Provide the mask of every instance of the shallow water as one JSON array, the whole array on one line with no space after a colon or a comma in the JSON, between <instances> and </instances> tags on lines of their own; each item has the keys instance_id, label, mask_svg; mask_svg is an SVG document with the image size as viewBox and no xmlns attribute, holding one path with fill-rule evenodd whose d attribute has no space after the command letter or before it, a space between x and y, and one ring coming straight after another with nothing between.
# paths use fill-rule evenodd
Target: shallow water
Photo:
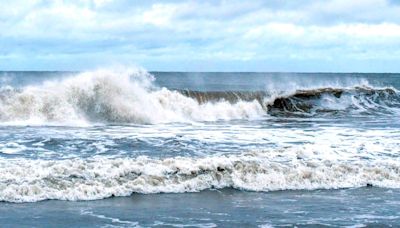
<instances>
[{"instance_id":1,"label":"shallow water","mask_svg":"<svg viewBox=\"0 0 400 228\"><path fill-rule=\"evenodd\" d=\"M252 192L246 192L229 189L180 194L153 194L149 195L135 194L129 197L118 197L95 201L45 201L34 203L13 204L9 203L0 204L0 221L3 226L12 226L16 224L23 226L91 227L96 226L141 227L180 227L184 226L193 227L285 227L289 226L308 227L317 227L322 226L335 227L352 226L356 227L375 226L400 226L400 202L398 197L399 193L398 189L362 188L351 189L302 191Z\"/></svg>"},{"instance_id":2,"label":"shallow water","mask_svg":"<svg viewBox=\"0 0 400 228\"><path fill-rule=\"evenodd\" d=\"M0 205L2 225L17 224L31 226L55 225L61 217L68 217L57 225L70 226L113 225L120 226L177 226L184 224L200 227L229 226L332 225L337 226L398 225L397 201L400 185L400 74L306 74L260 73L150 73L135 69L109 69L82 73L64 72L0 72Z\"/></svg>"}]
</instances>

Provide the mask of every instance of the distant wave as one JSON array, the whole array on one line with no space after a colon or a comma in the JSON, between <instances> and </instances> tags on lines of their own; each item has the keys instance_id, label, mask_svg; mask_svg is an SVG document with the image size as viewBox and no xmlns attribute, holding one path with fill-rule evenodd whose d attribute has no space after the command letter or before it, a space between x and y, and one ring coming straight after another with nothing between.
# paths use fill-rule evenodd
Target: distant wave
<instances>
[{"instance_id":1,"label":"distant wave","mask_svg":"<svg viewBox=\"0 0 400 228\"><path fill-rule=\"evenodd\" d=\"M134 193L172 193L195 192L208 189L232 188L250 191L265 191L307 189L331 189L370 186L400 188L400 162L392 158L378 156L374 159L356 159L357 154L347 159L336 151L329 152L318 150L313 152L306 148L287 148L280 150L257 151L228 155L217 155L200 158L179 157L159 159L145 157L131 158L109 158L76 159L52 161L23 159L11 161L6 159L0 161L0 201L13 202L33 202L52 199L65 200L90 200L101 199L116 196L128 196ZM337 158L326 160L325 156Z\"/></svg>"},{"instance_id":2,"label":"distant wave","mask_svg":"<svg viewBox=\"0 0 400 228\"><path fill-rule=\"evenodd\" d=\"M225 91L221 92L208 92L181 90L171 90L164 88L159 88L154 85L152 75L142 70L132 69L130 70L101 70L82 73L60 80L47 81L40 85L28 86L21 88L14 88L10 86L3 86L0 90L0 123L5 124L47 124L54 123L69 124L114 123L157 123L228 120L237 119L257 119L270 115L301 115L305 116L325 113L389 113L398 112L400 105L399 93L393 88L376 88L356 85L350 88L325 87L276 92L272 91L246 92Z\"/></svg>"}]
</instances>

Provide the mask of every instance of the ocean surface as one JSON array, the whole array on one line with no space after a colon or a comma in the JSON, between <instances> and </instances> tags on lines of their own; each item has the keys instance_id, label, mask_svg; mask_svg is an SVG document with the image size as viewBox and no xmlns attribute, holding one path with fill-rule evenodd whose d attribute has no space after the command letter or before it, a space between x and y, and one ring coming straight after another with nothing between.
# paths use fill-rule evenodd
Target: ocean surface
<instances>
[{"instance_id":1,"label":"ocean surface","mask_svg":"<svg viewBox=\"0 0 400 228\"><path fill-rule=\"evenodd\" d=\"M328 226L333 227L400 226L400 74L272 73L206 73L148 72L142 69L120 68L82 72L0 72L0 226L104 227L233 227Z\"/></svg>"}]
</instances>

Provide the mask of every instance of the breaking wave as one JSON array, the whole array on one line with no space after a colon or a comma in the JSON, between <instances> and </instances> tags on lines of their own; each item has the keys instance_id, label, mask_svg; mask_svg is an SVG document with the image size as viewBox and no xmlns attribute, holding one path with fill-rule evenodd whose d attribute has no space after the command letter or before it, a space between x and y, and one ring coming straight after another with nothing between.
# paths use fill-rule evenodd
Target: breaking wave
<instances>
[{"instance_id":1,"label":"breaking wave","mask_svg":"<svg viewBox=\"0 0 400 228\"><path fill-rule=\"evenodd\" d=\"M259 151L228 155L217 155L199 158L179 157L160 159L144 157L130 158L109 158L99 157L86 160L78 159L52 161L40 160L0 160L0 201L15 202L33 202L50 199L67 200L90 200L101 199L116 196L128 196L134 193L172 193L195 192L208 189L232 188L251 191L266 191L308 189L331 189L370 186L400 188L400 164L398 160L390 158L370 159L362 159L345 156L335 159L326 159L326 150L319 156L307 148L287 148L280 150ZM333 151L328 155L338 157L337 152Z\"/></svg>"},{"instance_id":2,"label":"breaking wave","mask_svg":"<svg viewBox=\"0 0 400 228\"><path fill-rule=\"evenodd\" d=\"M143 70L103 70L81 73L71 77L56 81L47 81L40 85L17 88L9 86L3 86L0 90L0 122L5 123L25 123L29 124L60 123L82 124L87 123L157 123L243 119L257 119L270 115L301 115L305 116L332 113L368 114L377 112L390 114L399 110L400 104L399 92L391 88L376 88L357 85L351 88L333 88L327 87L278 92L271 91L239 92L232 91L214 92L191 91L185 90L171 90L154 86L152 75Z\"/></svg>"},{"instance_id":3,"label":"breaking wave","mask_svg":"<svg viewBox=\"0 0 400 228\"><path fill-rule=\"evenodd\" d=\"M389 114L400 111L400 96L395 88L375 88L367 86L356 86L351 88L333 88L329 87L312 89L303 89L292 92L271 93L270 91L254 91L250 92L236 91L217 91L209 92L182 90L181 93L187 96L197 100L200 104L215 101L227 101L234 103L241 101L257 101L269 115L314 115L324 113L346 113L357 114L385 113Z\"/></svg>"},{"instance_id":4,"label":"breaking wave","mask_svg":"<svg viewBox=\"0 0 400 228\"><path fill-rule=\"evenodd\" d=\"M31 124L52 123L80 123L105 122L128 123L155 123L197 121L206 121L257 118L263 115L264 111L257 101L239 101L234 104L224 101L201 104L194 100L176 91L172 91L165 88L157 88L153 83L153 76L144 70L101 70L83 73L58 81L49 81L37 86L29 86L17 89L10 86L3 87L0 92L0 122L19 122Z\"/></svg>"}]
</instances>

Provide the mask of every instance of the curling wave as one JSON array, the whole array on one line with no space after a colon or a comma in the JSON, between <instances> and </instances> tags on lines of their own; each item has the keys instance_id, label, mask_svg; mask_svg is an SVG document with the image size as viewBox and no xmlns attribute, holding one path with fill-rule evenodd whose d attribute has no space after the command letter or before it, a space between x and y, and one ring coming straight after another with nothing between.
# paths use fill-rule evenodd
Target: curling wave
<instances>
[{"instance_id":1,"label":"curling wave","mask_svg":"<svg viewBox=\"0 0 400 228\"><path fill-rule=\"evenodd\" d=\"M354 113L369 114L378 112L390 114L394 112L399 112L400 104L400 97L396 89L390 88L375 88L364 86L356 86L352 88L332 88L328 87L324 88L296 90L295 92L281 92L281 94L271 93L267 91L254 91L250 92L236 91L198 91L180 90L181 93L196 100L201 104L214 101L228 101L233 104L240 101L257 101L270 115L314 115L322 113Z\"/></svg>"},{"instance_id":2,"label":"curling wave","mask_svg":"<svg viewBox=\"0 0 400 228\"><path fill-rule=\"evenodd\" d=\"M400 164L398 160L393 158L365 159L352 157L345 160L346 156L336 159L325 159L326 151L318 157L308 148L299 149L287 148L283 150L259 151L228 155L217 155L200 158L178 157L163 159L158 159L145 157L129 158L92 158L88 160L79 159L51 161L39 160L0 160L0 201L13 202L33 202L50 199L67 200L90 200L101 199L116 196L128 196L134 193L172 193L195 192L207 189L213 189L232 188L251 191L263 191L309 189L331 189L368 186L374 186L394 188L400 188ZM333 151L329 156L337 156L337 152ZM282 153L287 154L282 158Z\"/></svg>"}]
</instances>

